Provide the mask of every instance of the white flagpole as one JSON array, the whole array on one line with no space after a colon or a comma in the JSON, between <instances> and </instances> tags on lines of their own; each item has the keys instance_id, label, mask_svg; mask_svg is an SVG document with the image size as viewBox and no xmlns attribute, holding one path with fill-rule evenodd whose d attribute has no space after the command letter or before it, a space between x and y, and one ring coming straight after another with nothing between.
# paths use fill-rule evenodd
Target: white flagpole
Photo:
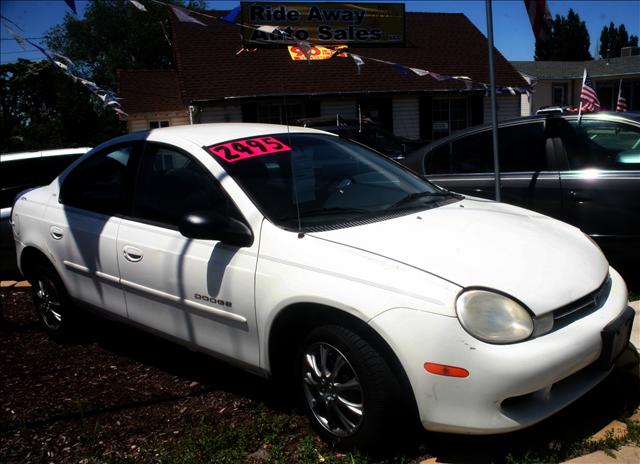
<instances>
[{"instance_id":1,"label":"white flagpole","mask_svg":"<svg viewBox=\"0 0 640 464\"><path fill-rule=\"evenodd\" d=\"M578 119L578 126L580 123L581 119L582 105L582 101L581 96L580 94L579 101L580 101ZM586 67L584 70L582 84L581 90L581 94L582 94L582 90L584 87L586 79L587 73Z\"/></svg>"}]
</instances>

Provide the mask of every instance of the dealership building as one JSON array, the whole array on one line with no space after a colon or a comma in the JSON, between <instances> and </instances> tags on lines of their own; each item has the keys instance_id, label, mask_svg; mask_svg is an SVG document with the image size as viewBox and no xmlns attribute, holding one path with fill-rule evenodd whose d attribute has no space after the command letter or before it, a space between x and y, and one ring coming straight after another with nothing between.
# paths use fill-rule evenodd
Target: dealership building
<instances>
[{"instance_id":1,"label":"dealership building","mask_svg":"<svg viewBox=\"0 0 640 464\"><path fill-rule=\"evenodd\" d=\"M243 49L239 27L213 18L197 17L204 25L180 21L170 13L174 68L163 70L120 70L119 75L119 90L124 110L129 114L128 129L134 131L167 126L216 122L242 122L285 123L297 118L332 117L354 118L366 115L397 135L409 138L436 139L466 127L490 121L490 99L481 86L467 86L460 80L438 80L430 76L419 76L407 68L416 68L447 76L466 76L478 83L489 83L487 38L462 14L406 12L404 16L404 40L402 45L380 45L373 47L350 47L349 52L362 56L365 65L357 66L353 58L336 56L324 61L293 60L285 46ZM497 51L495 56L496 82L498 86L524 87L528 85L520 73ZM498 95L498 119L507 119L520 116L521 95ZM212 16L224 13L210 12Z\"/></svg>"}]
</instances>

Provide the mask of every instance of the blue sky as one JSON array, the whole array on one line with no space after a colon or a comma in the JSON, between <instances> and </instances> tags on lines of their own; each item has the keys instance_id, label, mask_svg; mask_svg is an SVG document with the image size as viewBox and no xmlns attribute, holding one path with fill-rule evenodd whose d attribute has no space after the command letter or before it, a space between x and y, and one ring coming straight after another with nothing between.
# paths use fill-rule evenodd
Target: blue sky
<instances>
[{"instance_id":1,"label":"blue sky","mask_svg":"<svg viewBox=\"0 0 640 464\"><path fill-rule=\"evenodd\" d=\"M617 25L624 24L630 34L640 35L640 0L577 0L573 1L549 0L549 7L552 15L566 15L571 7L586 22L591 40L591 55L596 55L600 33L603 27L612 21ZM533 60L534 40L523 0L493 0L494 39L496 47L510 60ZM70 11L63 0L2 0L0 4L1 14L16 23L23 29L25 37L41 37L50 27L61 22L66 14ZM482 32L486 34L485 0L480 0L429 0L425 1L405 1L407 11L446 12L460 12L465 14ZM3 26L1 32L1 63L14 61L18 58L41 59L39 52L23 52ZM240 2L226 1L207 1L209 9L231 9ZM89 0L76 0L79 15L81 16ZM139 0L143 3L149 0Z\"/></svg>"}]
</instances>

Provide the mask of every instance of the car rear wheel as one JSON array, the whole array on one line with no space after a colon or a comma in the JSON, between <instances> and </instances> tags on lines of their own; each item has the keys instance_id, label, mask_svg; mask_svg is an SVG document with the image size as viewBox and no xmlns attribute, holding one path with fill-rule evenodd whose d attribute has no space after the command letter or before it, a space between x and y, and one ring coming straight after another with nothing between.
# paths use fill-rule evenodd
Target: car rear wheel
<instances>
[{"instance_id":1,"label":"car rear wheel","mask_svg":"<svg viewBox=\"0 0 640 464\"><path fill-rule=\"evenodd\" d=\"M72 304L64 286L56 271L50 265L42 264L38 264L34 269L31 275L30 280L32 284L34 305L38 316L48 334L54 338L62 339L68 337L72 331L74 317Z\"/></svg>"},{"instance_id":2,"label":"car rear wheel","mask_svg":"<svg viewBox=\"0 0 640 464\"><path fill-rule=\"evenodd\" d=\"M369 449L376 448L380 437L398 425L388 418L400 409L401 401L395 402L398 397L399 387L397 380L383 357L364 338L344 327L331 325L317 328L310 332L304 341L298 355L297 368L297 376L299 380L303 403L314 427L325 440L338 447Z\"/></svg>"}]
</instances>

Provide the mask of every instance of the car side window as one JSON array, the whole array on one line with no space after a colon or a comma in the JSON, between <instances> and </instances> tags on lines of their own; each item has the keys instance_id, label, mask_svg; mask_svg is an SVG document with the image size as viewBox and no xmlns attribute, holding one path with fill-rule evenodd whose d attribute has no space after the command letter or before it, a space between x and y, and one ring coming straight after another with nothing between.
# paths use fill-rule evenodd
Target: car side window
<instances>
[{"instance_id":1,"label":"car side window","mask_svg":"<svg viewBox=\"0 0 640 464\"><path fill-rule=\"evenodd\" d=\"M500 168L501 172L514 172L541 171L547 169L547 165L545 149L545 139L543 122L538 122L500 128L498 137Z\"/></svg>"},{"instance_id":2,"label":"car side window","mask_svg":"<svg viewBox=\"0 0 640 464\"><path fill-rule=\"evenodd\" d=\"M237 216L235 209L217 181L208 171L195 160L176 149L163 145L147 144L141 160L135 184L133 199L133 217L177 229L182 218L187 214L198 211L213 211L223 215Z\"/></svg>"},{"instance_id":3,"label":"car side window","mask_svg":"<svg viewBox=\"0 0 640 464\"><path fill-rule=\"evenodd\" d=\"M480 133L461 138L452 142L451 152L452 158L452 173L482 173L493 172L493 159L492 148L491 131L486 130Z\"/></svg>"},{"instance_id":4,"label":"car side window","mask_svg":"<svg viewBox=\"0 0 640 464\"><path fill-rule=\"evenodd\" d=\"M127 168L132 155L133 145L125 145L91 156L73 169L66 177L61 188L60 202L67 206L71 206L108 215L115 215L121 212L122 199Z\"/></svg>"},{"instance_id":5,"label":"car side window","mask_svg":"<svg viewBox=\"0 0 640 464\"><path fill-rule=\"evenodd\" d=\"M572 121L563 127L562 139L566 150L570 169L574 170L591 168L600 169L623 170L640 170L640 129L636 127L623 123L607 121L582 120L579 125L577 121Z\"/></svg>"},{"instance_id":6,"label":"car side window","mask_svg":"<svg viewBox=\"0 0 640 464\"><path fill-rule=\"evenodd\" d=\"M425 161L425 174L447 174L451 173L451 159L450 152L451 144L447 143L434 149L429 153L427 155Z\"/></svg>"}]
</instances>

